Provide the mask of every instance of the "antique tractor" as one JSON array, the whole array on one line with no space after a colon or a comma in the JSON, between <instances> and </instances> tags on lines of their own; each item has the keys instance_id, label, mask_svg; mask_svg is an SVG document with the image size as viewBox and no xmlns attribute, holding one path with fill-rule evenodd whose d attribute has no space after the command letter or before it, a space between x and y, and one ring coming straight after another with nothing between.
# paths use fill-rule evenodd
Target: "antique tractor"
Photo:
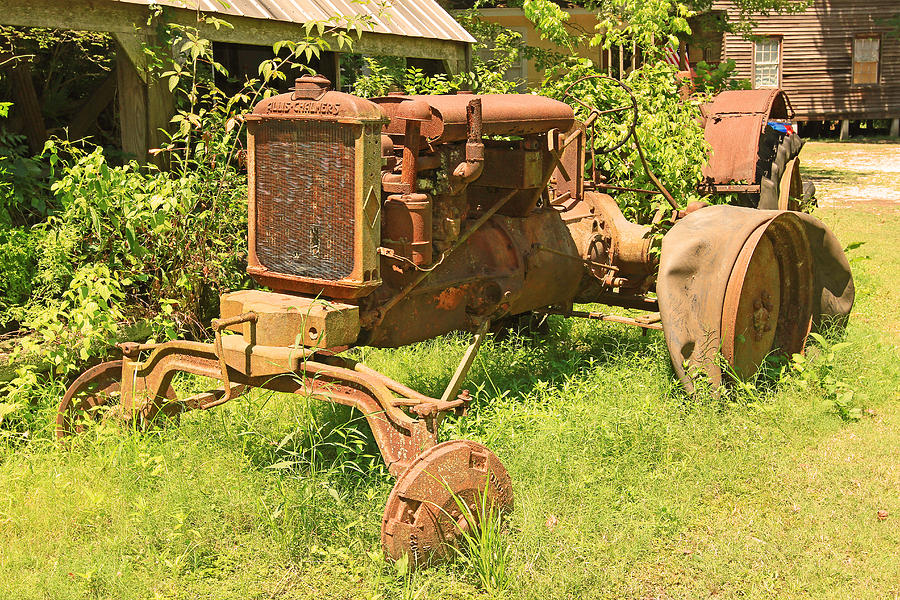
<instances>
[{"instance_id":1,"label":"antique tractor","mask_svg":"<svg viewBox=\"0 0 900 600\"><path fill-rule=\"evenodd\" d=\"M309 396L354 407L365 416L388 469L397 480L385 507L381 532L385 554L419 565L449 557L449 545L469 526L456 499L472 505L484 498L505 511L514 503L510 477L499 459L480 443L461 440L439 443L441 418L471 402L461 383L490 324L520 315L549 313L613 321L664 331L677 375L691 388L698 377L720 384L723 363L732 377L751 376L769 354L801 352L808 332L826 317L847 315L852 301L852 278L840 247L826 227L809 215L726 206L695 206L663 215L675 222L663 240L659 262L648 227L626 221L613 198L584 177L585 139L594 119L579 124L568 104L534 95L391 96L369 100L330 90L327 79L307 75L288 93L263 100L247 118L249 151L249 274L268 290L235 291L221 296L221 318L212 321L215 342L173 341L157 344L121 343L122 359L98 365L81 375L68 389L57 414L59 437L80 431L93 420L113 417L142 427L186 411L217 407L254 387ZM398 347L456 330L475 332L472 341L441 398L430 398L341 354L351 346ZM220 387L179 399L170 383L179 371L214 378ZM575 303L597 303L646 311L636 317L575 310Z\"/></svg>"}]
</instances>

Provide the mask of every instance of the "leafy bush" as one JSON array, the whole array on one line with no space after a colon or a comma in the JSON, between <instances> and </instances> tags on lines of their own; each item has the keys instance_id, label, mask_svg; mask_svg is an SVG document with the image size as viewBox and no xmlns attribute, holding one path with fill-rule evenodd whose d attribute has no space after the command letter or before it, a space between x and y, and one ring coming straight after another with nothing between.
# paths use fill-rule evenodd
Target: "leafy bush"
<instances>
[{"instance_id":1,"label":"leafy bush","mask_svg":"<svg viewBox=\"0 0 900 600\"><path fill-rule=\"evenodd\" d=\"M839 362L837 358L851 346L850 342L833 340L839 335L839 331L829 331L824 335L814 332L809 334L818 347L810 355L796 354L792 356L792 367L799 375L798 382L802 390L813 388L824 398L826 409L845 421L858 421L864 413L864 406L853 385L845 381L837 374Z\"/></svg>"},{"instance_id":2,"label":"leafy bush","mask_svg":"<svg viewBox=\"0 0 900 600\"><path fill-rule=\"evenodd\" d=\"M0 275L0 324L3 320L2 315L12 306L24 303L29 297L31 293L36 259L35 247L36 243L35 237L23 228L12 228L3 230L0 236L0 264L2 268Z\"/></svg>"},{"instance_id":3,"label":"leafy bush","mask_svg":"<svg viewBox=\"0 0 900 600\"><path fill-rule=\"evenodd\" d=\"M52 208L48 203L49 189L46 180L46 167L40 159L32 156L28 149L24 136L9 134L0 127L0 226L26 225L39 221L45 217Z\"/></svg>"},{"instance_id":4,"label":"leafy bush","mask_svg":"<svg viewBox=\"0 0 900 600\"><path fill-rule=\"evenodd\" d=\"M383 56L377 57L361 57L362 76L357 76L350 91L354 94L363 97L375 97L385 95L399 88L399 82L403 79L405 72L405 59L398 57Z\"/></svg>"},{"instance_id":5,"label":"leafy bush","mask_svg":"<svg viewBox=\"0 0 900 600\"><path fill-rule=\"evenodd\" d=\"M142 167L133 162L119 167L110 167L99 147L88 153L68 146L72 158L64 159L59 155L60 143L51 141L48 145L49 162L58 172L52 188L61 209L41 226L47 233L39 245L39 272L36 283L36 303L57 297L69 286L79 265L91 263L103 264L129 283L125 298L131 318L143 318L159 314L165 302L177 306L181 326L198 328L205 318L204 296L209 292L242 284L243 251L246 214L242 187L245 183L243 176L234 172L219 202L212 203L208 170L191 171L175 179L153 167Z\"/></svg>"},{"instance_id":6,"label":"leafy bush","mask_svg":"<svg viewBox=\"0 0 900 600\"><path fill-rule=\"evenodd\" d=\"M696 190L709 149L698 121L700 97L684 100L680 95L674 67L660 62L643 64L622 81L633 93L638 109L636 132L649 167L682 206L700 197ZM631 105L630 97L622 88L607 79L590 79L577 83L579 79L601 75L589 59L575 57L548 70L540 93L573 104L577 116L583 121L590 113L582 103L602 111ZM616 186L655 190L654 186L643 167L633 138L613 152L604 152L625 136L630 122L630 110L597 119L592 128L597 170ZM616 198L627 218L648 224L659 207L668 206L659 196L631 192L616 192ZM589 155L587 169L591 167Z\"/></svg>"},{"instance_id":7,"label":"leafy bush","mask_svg":"<svg viewBox=\"0 0 900 600\"><path fill-rule=\"evenodd\" d=\"M0 26L0 57L9 55L11 61L26 60L33 75L47 131L58 131L69 127L69 134L78 137L91 134L91 142L105 146L114 145L121 135L112 102L99 116L95 127L73 131L71 126L76 115L103 81L114 74L116 42L110 33L53 29ZM10 84L0 80L0 98L12 97Z\"/></svg>"},{"instance_id":8,"label":"leafy bush","mask_svg":"<svg viewBox=\"0 0 900 600\"><path fill-rule=\"evenodd\" d=\"M492 23L481 21L478 17L477 9L471 9L456 15L457 20L467 28L477 40L472 55L472 71L459 73L449 76L445 74L427 75L420 69L413 67L405 68L405 59L391 56L363 57L364 73L353 82L352 93L365 97L381 96L393 91L400 91L407 94L447 94L462 90L472 91L476 93L516 93L522 81L507 80L505 76L510 67L518 62L522 54L533 59L547 52L529 47L523 43L521 34Z\"/></svg>"},{"instance_id":9,"label":"leafy bush","mask_svg":"<svg viewBox=\"0 0 900 600\"><path fill-rule=\"evenodd\" d=\"M709 94L715 94L724 90L730 90L751 89L750 80L734 78L736 64L734 60L729 59L716 65L711 65L701 60L696 66L693 84L698 91Z\"/></svg>"}]
</instances>

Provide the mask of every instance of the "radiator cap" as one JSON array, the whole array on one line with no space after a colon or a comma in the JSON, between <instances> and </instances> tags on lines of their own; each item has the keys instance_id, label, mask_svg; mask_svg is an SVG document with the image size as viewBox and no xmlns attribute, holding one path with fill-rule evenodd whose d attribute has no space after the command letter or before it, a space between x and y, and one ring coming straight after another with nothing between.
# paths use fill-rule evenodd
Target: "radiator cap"
<instances>
[{"instance_id":1,"label":"radiator cap","mask_svg":"<svg viewBox=\"0 0 900 600\"><path fill-rule=\"evenodd\" d=\"M250 122L264 118L316 120L321 121L335 121L355 123L387 123L382 110L375 104L369 100L330 89L331 83L326 77L319 75L306 75L296 79L294 89L290 92L277 95L260 101L254 108L252 114L247 117Z\"/></svg>"},{"instance_id":2,"label":"radiator cap","mask_svg":"<svg viewBox=\"0 0 900 600\"><path fill-rule=\"evenodd\" d=\"M325 77L321 75L305 75L295 80L295 86L293 92L293 100L305 99L310 100L320 100L331 87L331 82Z\"/></svg>"}]
</instances>

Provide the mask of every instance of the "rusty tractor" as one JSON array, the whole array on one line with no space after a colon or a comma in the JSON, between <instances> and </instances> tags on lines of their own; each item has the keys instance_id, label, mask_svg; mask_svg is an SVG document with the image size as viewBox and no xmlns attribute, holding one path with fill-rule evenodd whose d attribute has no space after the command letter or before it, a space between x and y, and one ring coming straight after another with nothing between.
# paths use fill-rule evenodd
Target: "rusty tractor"
<instances>
[{"instance_id":1,"label":"rusty tractor","mask_svg":"<svg viewBox=\"0 0 900 600\"><path fill-rule=\"evenodd\" d=\"M249 193L248 273L268 290L235 291L221 296L221 317L212 321L214 342L121 343L122 358L89 369L72 383L58 408L58 436L79 432L96 420L112 417L142 427L183 412L218 407L255 387L313 397L357 408L365 417L395 484L387 502L380 530L385 554L395 559L407 554L415 567L450 557L450 545L469 527L456 499L475 505L486 494L494 507L512 509L513 491L509 474L495 454L476 441L439 441L442 417L465 409L472 398L460 386L490 325L515 315L552 314L612 321L664 332L676 374L690 390L699 377L717 385L727 378L751 376L769 354L801 352L810 329L848 314L854 291L849 266L832 232L811 216L788 211L698 205L659 213L675 223L663 239L661 253L653 252L649 227L626 221L613 197L584 175L585 151L596 111L583 124L576 121L570 105L534 95L480 95L390 96L368 100L332 90L321 76L304 76L290 92L264 100L248 115ZM440 399L428 397L342 354L352 346L398 347L456 330L474 332L470 344ZM180 399L171 385L176 373L191 373L220 381L216 388ZM576 303L599 303L644 311L639 317L576 309Z\"/></svg>"}]
</instances>

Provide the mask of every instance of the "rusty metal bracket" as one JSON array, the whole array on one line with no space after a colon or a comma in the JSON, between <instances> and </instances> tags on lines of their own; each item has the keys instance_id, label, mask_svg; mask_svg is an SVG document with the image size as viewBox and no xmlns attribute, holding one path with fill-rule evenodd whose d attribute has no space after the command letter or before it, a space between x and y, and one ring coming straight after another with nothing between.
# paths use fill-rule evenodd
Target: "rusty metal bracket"
<instances>
[{"instance_id":1,"label":"rusty metal bracket","mask_svg":"<svg viewBox=\"0 0 900 600\"><path fill-rule=\"evenodd\" d=\"M662 330L662 324L652 316L633 318L618 315L614 315L592 311L591 312L583 311L555 309L545 309L547 310L535 311L535 314L548 315L554 314L569 317L583 318L631 325L646 329L658 330Z\"/></svg>"},{"instance_id":2,"label":"rusty metal bracket","mask_svg":"<svg viewBox=\"0 0 900 600\"><path fill-rule=\"evenodd\" d=\"M490 325L490 319L485 319L481 324L471 341L452 378L441 397L440 401L443 403L448 403L457 396L459 389L473 362L479 348Z\"/></svg>"},{"instance_id":3,"label":"rusty metal bracket","mask_svg":"<svg viewBox=\"0 0 900 600\"><path fill-rule=\"evenodd\" d=\"M258 321L258 315L251 311L230 318L222 319L213 319L211 325L215 335L215 350L218 360L222 377L224 393L222 397L205 404L201 404L198 408L205 409L227 402L243 393L245 386L240 384L232 385L229 378L228 370L228 366L226 362L221 333L222 330L230 326L246 322L255 323Z\"/></svg>"}]
</instances>

